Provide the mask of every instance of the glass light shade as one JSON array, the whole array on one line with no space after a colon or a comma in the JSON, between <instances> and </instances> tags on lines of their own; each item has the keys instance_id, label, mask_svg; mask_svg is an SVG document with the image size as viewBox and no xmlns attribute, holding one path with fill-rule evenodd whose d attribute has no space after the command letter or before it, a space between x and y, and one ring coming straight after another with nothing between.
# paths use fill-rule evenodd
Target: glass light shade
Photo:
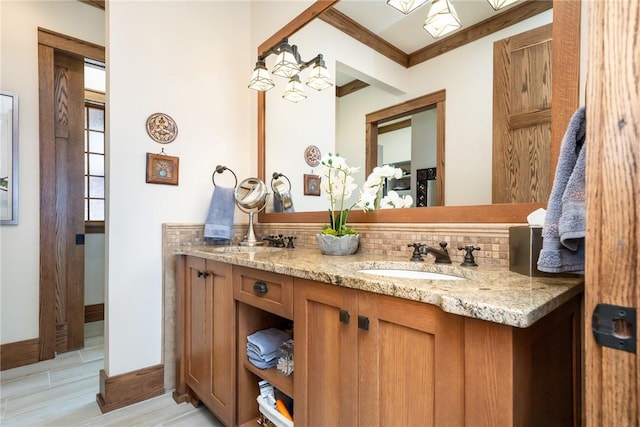
<instances>
[{"instance_id":1,"label":"glass light shade","mask_svg":"<svg viewBox=\"0 0 640 427\"><path fill-rule=\"evenodd\" d=\"M328 88L332 86L331 78L327 69L324 64L324 62L321 57L315 64L309 74L306 84L310 87L316 90L320 91Z\"/></svg>"},{"instance_id":2,"label":"glass light shade","mask_svg":"<svg viewBox=\"0 0 640 427\"><path fill-rule=\"evenodd\" d=\"M450 0L433 0L433 1L426 20L424 24L424 28L432 37L437 38L447 34L461 27L461 23L453 6Z\"/></svg>"},{"instance_id":3,"label":"glass light shade","mask_svg":"<svg viewBox=\"0 0 640 427\"><path fill-rule=\"evenodd\" d=\"M298 75L295 75L290 79L284 92L282 98L295 103L299 102L307 98L307 96L304 89L304 85L302 84Z\"/></svg>"},{"instance_id":4,"label":"glass light shade","mask_svg":"<svg viewBox=\"0 0 640 427\"><path fill-rule=\"evenodd\" d=\"M491 7L496 11L518 1L519 0L487 0Z\"/></svg>"},{"instance_id":5,"label":"glass light shade","mask_svg":"<svg viewBox=\"0 0 640 427\"><path fill-rule=\"evenodd\" d=\"M290 78L297 74L301 70L294 55L290 45L284 43L281 48L280 52L277 56L272 73L279 76L283 77Z\"/></svg>"},{"instance_id":6,"label":"glass light shade","mask_svg":"<svg viewBox=\"0 0 640 427\"><path fill-rule=\"evenodd\" d=\"M275 86L274 82L272 80L269 73L263 60L259 60L256 64L248 86L251 89L259 91L267 91Z\"/></svg>"},{"instance_id":7,"label":"glass light shade","mask_svg":"<svg viewBox=\"0 0 640 427\"><path fill-rule=\"evenodd\" d=\"M410 13L428 1L429 0L388 0L386 3L405 14L409 14ZM517 1L513 0L511 1Z\"/></svg>"}]
</instances>

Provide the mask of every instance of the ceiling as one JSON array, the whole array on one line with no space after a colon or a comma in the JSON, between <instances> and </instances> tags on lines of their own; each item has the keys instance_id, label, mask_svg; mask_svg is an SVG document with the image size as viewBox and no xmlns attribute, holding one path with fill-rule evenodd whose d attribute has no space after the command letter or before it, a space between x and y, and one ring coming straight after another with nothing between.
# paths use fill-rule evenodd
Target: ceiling
<instances>
[{"instance_id":1,"label":"ceiling","mask_svg":"<svg viewBox=\"0 0 640 427\"><path fill-rule=\"evenodd\" d=\"M436 41L431 35L424 30L423 26L431 4L430 0L411 13L407 15L388 5L386 0L340 0L333 8L346 15L370 31L408 54L416 51ZM522 2L517 2L503 9L499 12L494 11L486 0L450 0L454 7L462 24L462 28L458 31L463 30L471 25L492 17Z\"/></svg>"}]
</instances>

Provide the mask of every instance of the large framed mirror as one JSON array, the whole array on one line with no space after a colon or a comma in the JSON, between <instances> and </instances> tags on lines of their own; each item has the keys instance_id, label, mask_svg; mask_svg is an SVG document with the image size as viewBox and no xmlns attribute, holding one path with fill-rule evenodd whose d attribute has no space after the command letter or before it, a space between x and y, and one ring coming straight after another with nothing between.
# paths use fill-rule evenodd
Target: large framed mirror
<instances>
[{"instance_id":1,"label":"large framed mirror","mask_svg":"<svg viewBox=\"0 0 640 427\"><path fill-rule=\"evenodd\" d=\"M552 90L553 98L551 118L551 162L550 169L554 171L561 140L567 123L578 105L579 77L579 43L580 15L580 0L553 1L552 80ZM493 204L481 202L477 204L446 206L431 206L427 208L414 208L392 211L378 211L366 213L353 212L352 222L381 222L385 223L412 222L494 222L499 223L524 222L528 213L545 204L541 203L523 203ZM311 22L325 15L332 16L334 1L318 1L263 43L258 49L258 53L263 53L284 37L290 37ZM267 129L266 111L272 112L275 105L269 103L266 94L261 92L258 95L258 176L263 180L274 171L267 169L267 152L276 142ZM259 222L326 222L326 211L320 208L316 211L279 213L260 213ZM470 37L468 33L461 36L452 36L441 41L449 46L449 50L462 44L461 39ZM457 171L447 164L447 183L459 187L454 177L470 171ZM520 14L525 13L526 8L540 7L541 1L528 1L521 3ZM367 169L362 175L366 176L371 166L371 159L366 160L362 158L359 164ZM415 66L420 60L411 55L408 61L409 66ZM470 28L469 32L482 32L479 36L486 35L486 29ZM433 47L432 55L443 47ZM289 145L295 141L286 141ZM366 125L363 117L362 126ZM552 2L546 2L550 7Z\"/></svg>"}]
</instances>

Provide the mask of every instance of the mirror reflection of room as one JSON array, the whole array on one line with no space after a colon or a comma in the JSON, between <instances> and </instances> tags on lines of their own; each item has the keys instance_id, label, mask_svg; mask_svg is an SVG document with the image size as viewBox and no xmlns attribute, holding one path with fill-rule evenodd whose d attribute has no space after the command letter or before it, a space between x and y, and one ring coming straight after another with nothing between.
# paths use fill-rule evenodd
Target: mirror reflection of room
<instances>
[{"instance_id":1,"label":"mirror reflection of room","mask_svg":"<svg viewBox=\"0 0 640 427\"><path fill-rule=\"evenodd\" d=\"M407 68L387 58L319 19L314 20L288 39L309 52L323 54L327 68L335 80L336 92L344 85L356 80L366 83L366 87L343 96L336 96L328 91L318 92L310 91L305 102L293 104L281 98L282 89L266 92L265 148L265 170L268 176L275 171L286 174L291 180L291 196L296 202L296 212L324 211L326 202L323 197L304 196L303 175L319 172L304 163L302 152L307 145L316 145L324 153L337 152L351 164L362 168L354 177L360 186L369 172L367 166L365 116L373 112L442 90L446 91L446 118L444 122L445 148L442 162L446 164L446 173L439 170L437 160L426 158L417 163L412 157L420 152L427 157L434 149L428 145L420 149L413 143L410 157L392 162L411 162L409 190L417 206L460 206L492 204L493 80L494 42L551 23L553 19L553 10L546 10L518 23L426 61ZM418 169L430 177L424 197L418 195ZM438 194L435 183L442 179L442 194ZM292 159L283 167L283 158ZM377 138L386 138L382 133Z\"/></svg>"}]
</instances>

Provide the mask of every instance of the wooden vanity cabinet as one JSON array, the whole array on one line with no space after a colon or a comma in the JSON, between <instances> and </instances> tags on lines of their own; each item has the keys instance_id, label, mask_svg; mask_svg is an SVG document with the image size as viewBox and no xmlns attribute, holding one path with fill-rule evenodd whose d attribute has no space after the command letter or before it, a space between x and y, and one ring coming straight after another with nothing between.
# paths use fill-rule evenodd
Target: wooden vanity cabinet
<instances>
[{"instance_id":1,"label":"wooden vanity cabinet","mask_svg":"<svg viewBox=\"0 0 640 427\"><path fill-rule=\"evenodd\" d=\"M448 315L437 307L411 301L296 278L294 294L295 348L296 376L294 380L294 390L296 395L295 418L296 426L330 425L335 426L408 426L417 425L464 426L464 361L463 320L458 316Z\"/></svg>"},{"instance_id":2,"label":"wooden vanity cabinet","mask_svg":"<svg viewBox=\"0 0 640 427\"><path fill-rule=\"evenodd\" d=\"M296 397L295 426L412 426L416 425L490 427L580 426L580 303L578 296L529 327L523 329L446 313L436 306L296 278L294 293L295 343L295 367L294 390Z\"/></svg>"},{"instance_id":3,"label":"wooden vanity cabinet","mask_svg":"<svg viewBox=\"0 0 640 427\"><path fill-rule=\"evenodd\" d=\"M236 370L235 345L236 341L235 328L235 307L233 298L232 265L190 256L178 256L176 268L177 273L176 306L177 317L176 340L178 351L176 363L176 388L173 398L178 402L189 401L193 403L200 401L226 425L230 426L235 424Z\"/></svg>"},{"instance_id":4,"label":"wooden vanity cabinet","mask_svg":"<svg viewBox=\"0 0 640 427\"><path fill-rule=\"evenodd\" d=\"M237 400L237 421L240 426L256 426L256 420L259 414L256 398L259 394L258 381L267 379L277 390L294 399L294 374L287 376L280 373L276 368L264 369L259 369L249 362L246 349L248 336L259 330L274 327L285 331L291 327L293 316L293 277L234 265L233 272L233 287L234 297L237 302Z\"/></svg>"}]
</instances>

